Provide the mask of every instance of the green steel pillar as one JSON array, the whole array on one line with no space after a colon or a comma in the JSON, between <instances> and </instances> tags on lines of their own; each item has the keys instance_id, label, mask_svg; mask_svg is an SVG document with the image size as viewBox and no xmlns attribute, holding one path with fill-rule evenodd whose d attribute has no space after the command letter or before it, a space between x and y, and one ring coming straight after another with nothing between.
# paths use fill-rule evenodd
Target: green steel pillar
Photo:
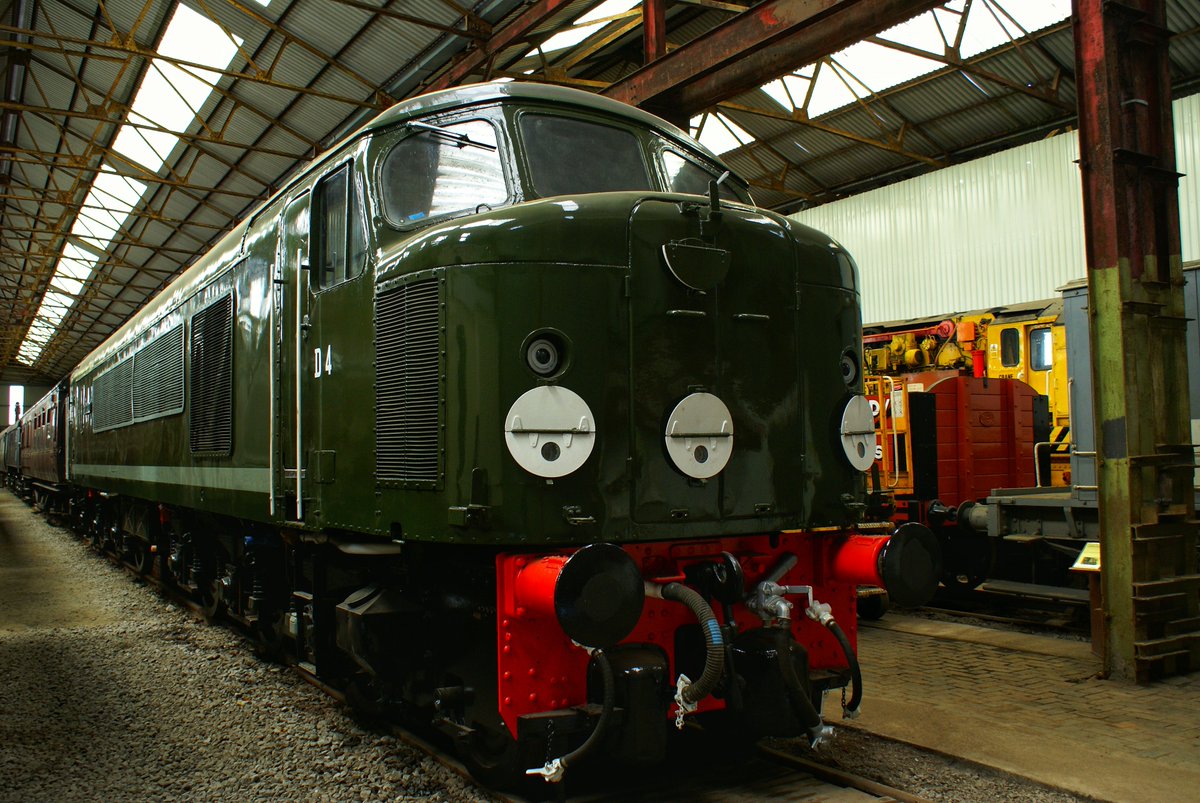
<instances>
[{"instance_id":1,"label":"green steel pillar","mask_svg":"<svg viewBox=\"0 0 1200 803\"><path fill-rule=\"evenodd\" d=\"M1080 122L1080 164L1082 172L1098 461L1103 593L1107 627L1103 666L1106 676L1143 682L1200 669L1200 583L1196 563L1197 533L1193 497L1194 456L1191 441L1178 205L1164 0L1075 0L1073 13Z\"/></svg>"}]
</instances>

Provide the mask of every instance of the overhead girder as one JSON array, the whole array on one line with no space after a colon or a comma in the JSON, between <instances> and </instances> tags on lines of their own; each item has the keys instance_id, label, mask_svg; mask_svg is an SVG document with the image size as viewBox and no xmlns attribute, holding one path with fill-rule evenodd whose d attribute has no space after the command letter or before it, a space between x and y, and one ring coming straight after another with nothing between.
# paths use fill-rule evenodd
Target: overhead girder
<instances>
[{"instance_id":1,"label":"overhead girder","mask_svg":"<svg viewBox=\"0 0 1200 803\"><path fill-rule=\"evenodd\" d=\"M434 91L456 86L473 73L489 64L504 49L522 40L531 32L543 24L552 16L570 4L573 0L536 0L529 7L487 39L466 52L439 76L423 87L421 91Z\"/></svg>"},{"instance_id":2,"label":"overhead girder","mask_svg":"<svg viewBox=\"0 0 1200 803\"><path fill-rule=\"evenodd\" d=\"M371 100L358 100L339 93L326 92L270 78L274 65L268 70L256 70L252 72L213 68L202 64L159 54L150 48L140 45L134 40L115 34L112 40L89 39L33 30L17 29L7 25L0 25L0 33L30 36L34 41L26 42L6 40L7 45L32 52L65 54L72 58L97 60L120 64L134 57L171 64L185 70L194 70L307 95L356 107L383 109L395 101L384 93L379 93ZM41 44L37 40L49 41L61 46L72 45L90 50L77 50ZM369 88L373 86L366 79L351 71L351 76Z\"/></svg>"},{"instance_id":3,"label":"overhead girder","mask_svg":"<svg viewBox=\"0 0 1200 803\"><path fill-rule=\"evenodd\" d=\"M635 105L666 113L669 120L689 117L709 106L758 87L815 60L843 48L869 34L877 33L938 5L944 0L766 0L609 86L602 94Z\"/></svg>"}]
</instances>

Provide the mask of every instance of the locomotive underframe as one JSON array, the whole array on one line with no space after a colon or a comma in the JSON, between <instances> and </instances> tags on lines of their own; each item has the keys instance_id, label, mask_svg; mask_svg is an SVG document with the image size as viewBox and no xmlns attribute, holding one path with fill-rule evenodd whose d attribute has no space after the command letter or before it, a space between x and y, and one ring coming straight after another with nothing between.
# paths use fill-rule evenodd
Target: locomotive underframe
<instances>
[{"instance_id":1,"label":"locomotive underframe","mask_svg":"<svg viewBox=\"0 0 1200 803\"><path fill-rule=\"evenodd\" d=\"M583 740L599 717L602 688L590 653L567 638L557 622L519 607L512 595L514 572L546 552L517 553L450 545L407 544L285 529L121 496L77 489L58 494L59 508L95 550L115 554L139 571L190 594L210 620L226 615L249 631L263 655L292 662L329 684L345 689L350 702L379 716L433 724L451 736L477 775L491 783L506 783L520 766ZM685 606L649 598L635 630L608 652L616 670L618 706L606 740L612 757L636 764L661 760L669 734L675 678L681 673L697 678L704 661L704 638ZM811 596L847 611L855 582L833 578L834 560L845 534L788 532L683 543L631 544L625 548L651 580L704 586L705 569L724 553L735 555L749 587L789 553L800 559L781 582L813 585ZM805 731L791 708L777 665L776 621L769 626L741 604L721 606L714 601L734 661L716 692L698 705L701 716L722 712L747 734L795 735ZM824 691L850 682L845 657L829 630L802 615L800 608L787 626L792 662L818 712Z\"/></svg>"}]
</instances>

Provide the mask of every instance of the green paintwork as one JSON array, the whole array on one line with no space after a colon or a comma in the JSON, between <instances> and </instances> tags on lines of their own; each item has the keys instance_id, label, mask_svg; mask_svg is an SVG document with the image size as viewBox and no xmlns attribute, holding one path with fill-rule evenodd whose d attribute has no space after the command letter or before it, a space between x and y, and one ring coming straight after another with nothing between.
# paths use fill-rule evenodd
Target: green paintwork
<instances>
[{"instance_id":1,"label":"green paintwork","mask_svg":"<svg viewBox=\"0 0 1200 803\"><path fill-rule=\"evenodd\" d=\"M529 184L514 121L523 107L617 120L637 133L651 162L665 140L706 157L697 145L657 118L593 95L556 88L509 84L449 91L386 112L294 180L81 365L73 375L72 454L74 480L82 485L254 520L415 540L497 544L643 540L761 532L847 522L863 489L863 476L849 467L836 437L842 409L854 391L841 381L839 355L861 342L856 270L846 254L820 233L750 206L726 204L712 221L705 198L639 191L532 199L521 190ZM183 413L96 434L84 410L97 372L138 345L161 320L182 321L227 292L234 293L234 449L228 457L196 457L187 450L192 388ZM440 477L432 483L381 483L375 479L375 298L394 286L433 279L440 287ZM511 205L399 232L384 223L377 199L378 164L391 145L408 134L395 124L413 115L438 114L438 123L462 117L462 105L500 125L505 168L513 186ZM529 474L508 454L504 437L505 414L517 396L544 382L525 365L523 347L532 331L557 331L567 345L569 365L554 381L582 396L594 413L598 444L581 469L552 483ZM365 271L341 284L316 292L301 264L308 260L308 193L323 174L349 160L354 167L369 249ZM719 396L731 410L736 430L733 458L721 475L702 484L673 468L663 448L664 417L683 396L701 389ZM682 241L728 252L729 270L708 292L691 290L673 276L662 258L663 245ZM303 506L298 517L295 496L298 436Z\"/></svg>"}]
</instances>

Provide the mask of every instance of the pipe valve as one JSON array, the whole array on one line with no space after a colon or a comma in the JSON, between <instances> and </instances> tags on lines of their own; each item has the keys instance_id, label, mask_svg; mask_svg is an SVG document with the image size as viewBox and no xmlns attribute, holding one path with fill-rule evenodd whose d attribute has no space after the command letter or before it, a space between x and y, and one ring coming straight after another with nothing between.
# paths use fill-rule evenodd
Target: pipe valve
<instances>
[{"instance_id":1,"label":"pipe valve","mask_svg":"<svg viewBox=\"0 0 1200 803\"><path fill-rule=\"evenodd\" d=\"M811 599L811 603L806 610L806 615L823 626L828 627L835 621L831 611L831 606L826 603L821 603L814 599Z\"/></svg>"},{"instance_id":2,"label":"pipe valve","mask_svg":"<svg viewBox=\"0 0 1200 803\"><path fill-rule=\"evenodd\" d=\"M790 621L792 617L793 602L785 598L790 595L805 595L812 601L812 586L792 585L785 586L768 579L759 582L755 588L754 595L747 600L746 605L768 623L780 620Z\"/></svg>"}]
</instances>

